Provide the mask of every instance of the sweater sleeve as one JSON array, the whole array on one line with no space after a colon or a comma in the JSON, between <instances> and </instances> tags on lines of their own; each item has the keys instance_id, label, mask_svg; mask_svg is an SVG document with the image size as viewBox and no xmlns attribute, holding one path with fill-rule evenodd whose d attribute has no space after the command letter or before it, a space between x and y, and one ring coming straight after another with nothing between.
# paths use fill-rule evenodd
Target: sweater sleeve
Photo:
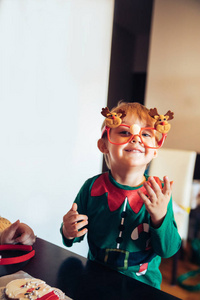
<instances>
[{"instance_id":1,"label":"sweater sleeve","mask_svg":"<svg viewBox=\"0 0 200 300\"><path fill-rule=\"evenodd\" d=\"M179 249L181 245L181 240L174 217L172 206L172 197L168 205L167 213L163 221L163 222L159 228L154 228L150 226L151 237L151 241L153 249L154 249L155 253L162 257L167 258L173 256Z\"/></svg>"},{"instance_id":2,"label":"sweater sleeve","mask_svg":"<svg viewBox=\"0 0 200 300\"><path fill-rule=\"evenodd\" d=\"M2 217L0 217L0 245L1 243L1 236L3 231L12 224L10 221Z\"/></svg>"}]
</instances>

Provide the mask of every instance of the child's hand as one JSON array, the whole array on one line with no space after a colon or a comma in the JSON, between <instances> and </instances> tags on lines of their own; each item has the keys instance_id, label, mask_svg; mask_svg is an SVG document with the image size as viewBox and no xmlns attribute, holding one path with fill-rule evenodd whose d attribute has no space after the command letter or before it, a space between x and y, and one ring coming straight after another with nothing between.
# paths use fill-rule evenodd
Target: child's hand
<instances>
[{"instance_id":1,"label":"child's hand","mask_svg":"<svg viewBox=\"0 0 200 300\"><path fill-rule=\"evenodd\" d=\"M35 236L33 230L27 225L23 223L19 223L21 222L18 220L12 224L3 231L1 237L1 244L15 244L19 243L27 245L32 245L35 241Z\"/></svg>"},{"instance_id":2,"label":"child's hand","mask_svg":"<svg viewBox=\"0 0 200 300\"><path fill-rule=\"evenodd\" d=\"M67 239L73 239L73 238L82 236L87 233L87 228L80 230L82 228L88 224L88 217L85 215L78 214L77 210L78 208L77 204L75 203L73 203L72 207L66 215L64 215L63 220L63 226L62 230L64 235Z\"/></svg>"},{"instance_id":3,"label":"child's hand","mask_svg":"<svg viewBox=\"0 0 200 300\"><path fill-rule=\"evenodd\" d=\"M145 206L151 217L151 221L153 225L153 226L158 228L162 223L167 212L167 207L171 197L172 189L173 182L171 180L171 183L166 175L163 179L164 183L164 187L161 189L153 177L149 177L149 181L151 185L151 186L146 182L145 181L144 186L146 190L149 197L148 197L143 193L140 191L138 191L139 196L141 197L144 202Z\"/></svg>"}]
</instances>

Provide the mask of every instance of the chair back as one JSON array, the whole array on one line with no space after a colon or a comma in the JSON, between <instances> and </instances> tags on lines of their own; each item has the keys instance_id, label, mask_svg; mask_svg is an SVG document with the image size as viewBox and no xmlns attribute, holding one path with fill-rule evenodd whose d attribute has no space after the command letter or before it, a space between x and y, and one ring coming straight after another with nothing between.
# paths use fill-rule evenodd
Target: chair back
<instances>
[{"instance_id":1,"label":"chair back","mask_svg":"<svg viewBox=\"0 0 200 300\"><path fill-rule=\"evenodd\" d=\"M152 176L158 176L161 180L166 175L168 176L170 181L174 181L173 185L172 196L173 202L183 209L183 215L186 214L184 222L182 218L179 222L179 213L174 212L177 224L179 231L180 236L181 234L182 239L187 239L188 231L189 213L189 209L191 206L191 197L193 177L196 158L196 152L174 149L162 148L158 150L158 157L154 158L150 164L148 174ZM180 223L185 222L185 225Z\"/></svg>"}]
</instances>

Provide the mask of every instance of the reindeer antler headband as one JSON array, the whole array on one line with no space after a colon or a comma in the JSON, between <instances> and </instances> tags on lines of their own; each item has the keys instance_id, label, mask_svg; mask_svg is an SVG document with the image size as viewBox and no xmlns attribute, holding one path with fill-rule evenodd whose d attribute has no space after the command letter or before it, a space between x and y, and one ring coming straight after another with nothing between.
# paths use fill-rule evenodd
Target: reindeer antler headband
<instances>
[{"instance_id":1,"label":"reindeer antler headband","mask_svg":"<svg viewBox=\"0 0 200 300\"><path fill-rule=\"evenodd\" d=\"M169 110L165 115L160 115L155 107L154 109L150 109L149 114L155 121L154 127L158 132L166 134L167 133L168 133L171 127L171 126L168 122L168 121L173 119L174 117L174 113Z\"/></svg>"}]
</instances>

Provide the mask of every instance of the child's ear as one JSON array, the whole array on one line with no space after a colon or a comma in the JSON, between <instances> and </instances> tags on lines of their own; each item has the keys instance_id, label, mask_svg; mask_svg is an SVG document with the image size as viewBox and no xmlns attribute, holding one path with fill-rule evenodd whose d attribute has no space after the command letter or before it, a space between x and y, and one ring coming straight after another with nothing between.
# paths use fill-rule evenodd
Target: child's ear
<instances>
[{"instance_id":1,"label":"child's ear","mask_svg":"<svg viewBox=\"0 0 200 300\"><path fill-rule=\"evenodd\" d=\"M101 138L102 139L99 139L97 144L98 148L101 152L105 154L109 152L107 148L106 141L105 140Z\"/></svg>"}]
</instances>

